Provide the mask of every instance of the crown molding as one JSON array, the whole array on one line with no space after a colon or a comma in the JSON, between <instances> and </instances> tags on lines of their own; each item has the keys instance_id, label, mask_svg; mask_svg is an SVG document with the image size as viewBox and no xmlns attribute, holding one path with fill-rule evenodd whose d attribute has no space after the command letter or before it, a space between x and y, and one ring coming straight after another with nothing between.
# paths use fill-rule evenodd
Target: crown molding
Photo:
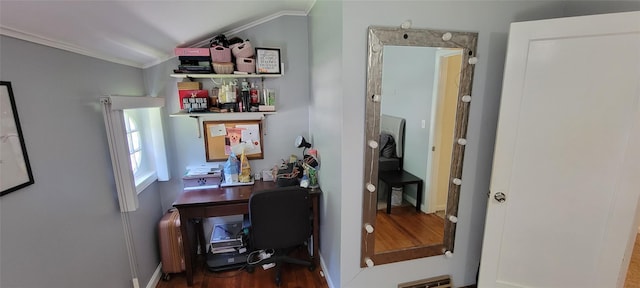
<instances>
[{"instance_id":1,"label":"crown molding","mask_svg":"<svg viewBox=\"0 0 640 288\"><path fill-rule=\"evenodd\" d=\"M61 41L51 39L40 35L29 33L16 29L2 25L0 25L0 35L6 36L38 44L63 50L99 59L136 68L142 68L141 63L125 60L120 58L112 57L92 51Z\"/></svg>"},{"instance_id":2,"label":"crown molding","mask_svg":"<svg viewBox=\"0 0 640 288\"><path fill-rule=\"evenodd\" d=\"M75 53L115 63L142 69L149 68L162 63L168 60L175 58L172 54L168 54L164 57L159 58L149 63L140 63L106 55L85 49L81 47L61 41L51 39L40 35L29 33L16 29L2 25L0 25L0 35L4 35L10 37L26 41ZM233 35L257 26L277 18L284 16L306 16L315 4L315 0L306 11L281 11L233 29L221 34L229 35ZM190 45L192 47L203 47L209 45L209 38Z\"/></svg>"}]
</instances>

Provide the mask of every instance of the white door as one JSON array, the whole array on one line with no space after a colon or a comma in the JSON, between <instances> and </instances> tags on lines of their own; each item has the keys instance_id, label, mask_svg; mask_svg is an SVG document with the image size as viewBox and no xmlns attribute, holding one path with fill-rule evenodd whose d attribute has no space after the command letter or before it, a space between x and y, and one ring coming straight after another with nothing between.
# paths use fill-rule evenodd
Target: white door
<instances>
[{"instance_id":1,"label":"white door","mask_svg":"<svg viewBox=\"0 0 640 288\"><path fill-rule=\"evenodd\" d=\"M631 245L637 230L636 212L640 190L640 12L633 12L516 23L511 25L493 166L480 270L479 287L620 287L623 283Z\"/></svg>"}]
</instances>

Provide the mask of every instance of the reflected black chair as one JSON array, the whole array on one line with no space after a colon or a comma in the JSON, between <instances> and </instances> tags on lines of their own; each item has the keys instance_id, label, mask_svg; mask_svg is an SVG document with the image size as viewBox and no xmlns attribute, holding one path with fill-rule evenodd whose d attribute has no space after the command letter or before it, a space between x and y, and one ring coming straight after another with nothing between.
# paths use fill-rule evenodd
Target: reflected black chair
<instances>
[{"instance_id":1,"label":"reflected black chair","mask_svg":"<svg viewBox=\"0 0 640 288\"><path fill-rule=\"evenodd\" d=\"M306 266L312 272L315 268L313 259L305 260L287 256L294 249L306 243L310 238L312 231L312 214L309 190L298 187L284 187L276 189L256 192L252 194L249 200L249 216L251 224L250 241L255 255L259 250L273 251L272 255L268 258L253 262L248 267L248 271L252 272L255 266L272 263L276 264L276 272L275 281L278 286L281 282L281 270L282 263L292 263Z\"/></svg>"}]
</instances>

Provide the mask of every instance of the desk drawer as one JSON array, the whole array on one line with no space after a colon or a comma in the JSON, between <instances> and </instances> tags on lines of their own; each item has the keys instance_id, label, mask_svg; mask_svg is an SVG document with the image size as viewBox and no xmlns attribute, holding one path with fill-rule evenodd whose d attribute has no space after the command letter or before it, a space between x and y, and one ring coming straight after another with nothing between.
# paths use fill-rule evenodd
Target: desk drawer
<instances>
[{"instance_id":1,"label":"desk drawer","mask_svg":"<svg viewBox=\"0 0 640 288\"><path fill-rule=\"evenodd\" d=\"M218 206L213 206L205 207L204 216L205 217L227 216L232 215L248 214L249 212L248 207L248 203L238 203L236 204L230 204Z\"/></svg>"}]
</instances>

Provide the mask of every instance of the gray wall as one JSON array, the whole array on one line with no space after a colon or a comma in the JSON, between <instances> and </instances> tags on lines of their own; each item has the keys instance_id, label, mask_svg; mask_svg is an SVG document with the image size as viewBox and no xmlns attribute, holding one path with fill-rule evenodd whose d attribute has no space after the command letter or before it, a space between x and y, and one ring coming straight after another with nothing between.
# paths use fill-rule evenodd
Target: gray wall
<instances>
[{"instance_id":1,"label":"gray wall","mask_svg":"<svg viewBox=\"0 0 640 288\"><path fill-rule=\"evenodd\" d=\"M303 16L283 16L251 28L236 35L225 35L229 38L236 36L249 40L254 47L269 47L281 49L281 60L284 64L284 77L264 79L264 87L277 90L276 102L277 114L267 116L263 123L263 133L264 159L249 161L253 172L273 167L292 154L302 157L302 149L294 147L294 141L297 135L302 135L309 141L309 74L309 50L307 33L307 18ZM197 138L198 126L196 120L186 117L168 117L168 114L174 113L180 110L176 83L182 80L168 77L179 63L175 58L145 70L144 73L148 90L161 95L168 95L165 116L166 138L169 167L172 178L169 182L161 183L162 206L163 210L169 209L181 191L183 186L181 178L185 171L186 166L206 163L203 138ZM206 78L203 82L203 89L211 89L214 83ZM208 238L212 226L207 224L204 230ZM242 218L236 217L227 217L225 221L234 221ZM221 165L225 162L217 162Z\"/></svg>"},{"instance_id":2,"label":"gray wall","mask_svg":"<svg viewBox=\"0 0 640 288\"><path fill-rule=\"evenodd\" d=\"M108 94L141 95L145 93L141 70L2 36L0 40L0 78L4 81L11 81L27 148L36 183L0 198L0 287L131 287L131 277L102 113L97 98ZM161 214L159 197L154 184L140 194L140 210L130 213L138 262L138 277L142 286L146 284L159 262L155 237L155 226Z\"/></svg>"},{"instance_id":3,"label":"gray wall","mask_svg":"<svg viewBox=\"0 0 640 288\"><path fill-rule=\"evenodd\" d=\"M514 21L558 17L562 16L562 4L543 2L481 2L452 2L382 1L368 2L350 1L343 4L342 53L326 61L338 61L342 63L342 89L331 95L318 91L316 85L312 85L312 105L316 105L315 99L335 98L340 100L342 106L350 109L339 115L342 119L341 132L341 147L327 146L317 147L325 153L335 153L343 156L339 167L328 167L323 163L325 169L341 169L348 179L343 180L335 193L341 203L342 218L337 221L342 232L340 236L342 254L338 276L330 275L333 287L394 287L397 283L444 274L452 275L456 286L474 283L479 261L486 198L492 154L503 65L509 23ZM365 269L359 267L362 205L362 177L364 130L364 101L366 73L366 33L368 25L398 26L407 19L412 19L414 27L480 32L477 55L481 59L475 70L474 99L470 114L469 143L466 151L463 178L466 184L462 187L456 247L456 252L453 259L448 260L443 257L433 257L377 266ZM321 23L323 19L313 19L313 15L330 18L335 16L314 11L321 2L317 2L311 14L311 23ZM320 121L312 121L312 133L316 134L316 129L335 129ZM316 63L312 62L312 71L316 70ZM312 59L318 53L313 50ZM331 274L334 268L328 267Z\"/></svg>"},{"instance_id":4,"label":"gray wall","mask_svg":"<svg viewBox=\"0 0 640 288\"><path fill-rule=\"evenodd\" d=\"M340 218L330 222L334 231L340 229L340 274L334 274L334 262L328 261L330 285L334 287L393 287L399 283L439 275L452 275L455 287L474 283L479 262L486 205L486 192L489 182L506 45L510 22L563 17L563 16L634 10L639 10L636 3L601 2L493 1L440 2L432 1L347 1L337 8L340 14L329 14L323 9L323 1L319 1L311 12L310 27L319 26L342 15L342 37L340 53L327 58L323 58L324 62L342 62L341 79L343 89L323 90L318 85L312 84L312 110L319 109L316 99L336 99L342 107L348 107L348 112L336 111L330 115L343 120L339 133L340 148L333 145L317 145L321 151L341 155L343 162L323 165L325 169L340 169L348 178L343 180L331 196L338 197L341 207ZM362 205L362 175L364 136L363 129L366 68L366 30L369 25L398 26L407 19L412 19L413 27L480 32L477 53L480 60L475 70L468 136L459 211L454 258L449 259L439 256L377 266L365 269L359 267ZM319 32L311 28L313 59L322 53L313 45L320 43L322 33L339 33L335 28L331 30L318 28ZM317 119L312 119L312 133L337 128ZM312 61L312 71L318 70L321 63ZM320 72L319 77L329 77ZM313 81L318 81L312 72Z\"/></svg>"},{"instance_id":5,"label":"gray wall","mask_svg":"<svg viewBox=\"0 0 640 288\"><path fill-rule=\"evenodd\" d=\"M318 149L321 165L319 181L323 191L321 206L320 225L320 247L321 260L326 267L325 276L328 283L339 284L343 259L342 234L346 233L342 224L343 219L342 204L342 182L358 176L361 170L351 171L344 169L344 155L352 152L343 150L342 141L345 132L342 128L347 119L342 115L359 107L344 106L343 95L344 85L358 85L354 83L344 82L342 55L342 6L340 2L334 1L317 1L309 16L310 70L312 96L310 106L310 125L314 142ZM360 217L351 213L347 214L351 217Z\"/></svg>"}]
</instances>

